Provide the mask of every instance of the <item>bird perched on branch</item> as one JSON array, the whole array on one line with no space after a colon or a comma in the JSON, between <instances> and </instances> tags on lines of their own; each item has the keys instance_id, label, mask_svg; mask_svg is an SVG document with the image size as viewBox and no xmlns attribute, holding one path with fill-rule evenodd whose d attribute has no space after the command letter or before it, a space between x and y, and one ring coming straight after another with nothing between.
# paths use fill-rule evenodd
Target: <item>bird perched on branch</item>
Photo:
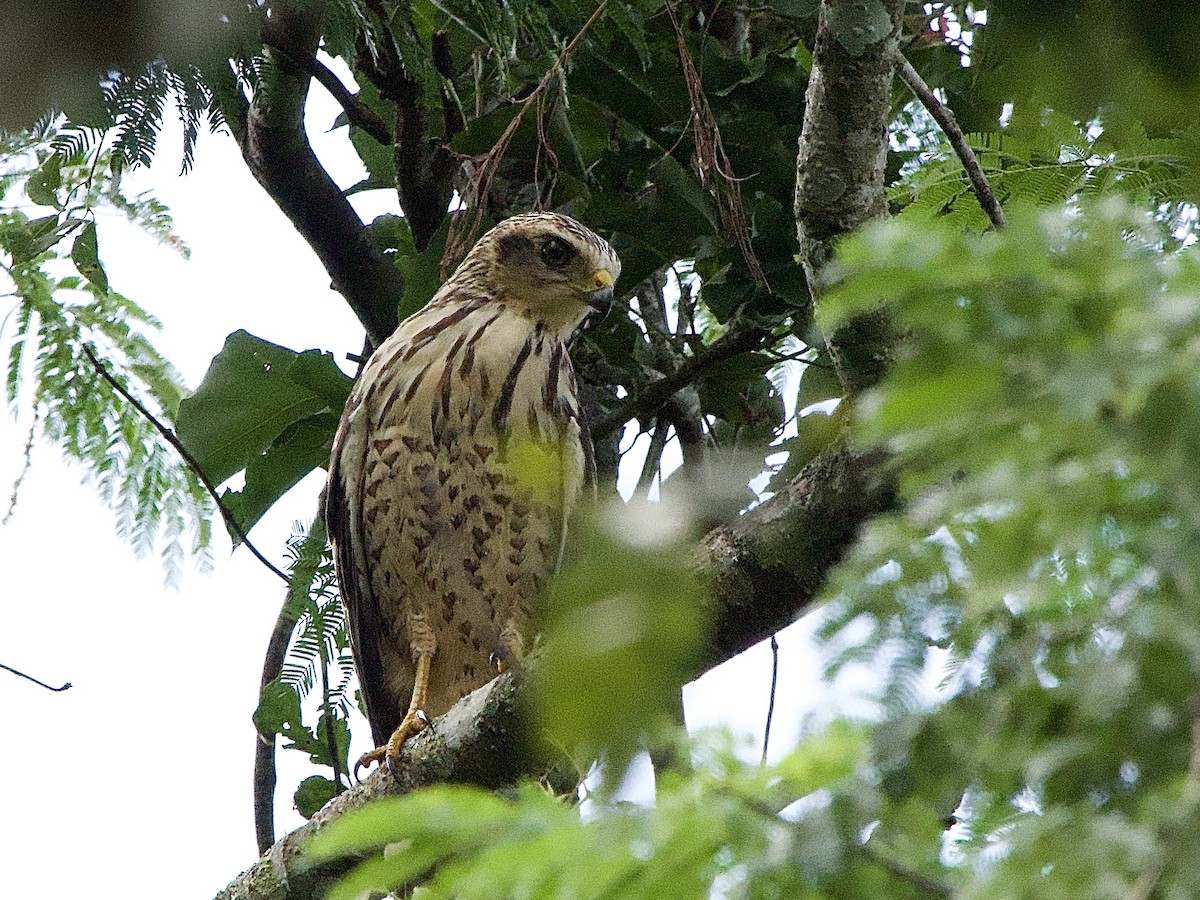
<instances>
[{"instance_id":1,"label":"bird perched on branch","mask_svg":"<svg viewBox=\"0 0 1200 900\"><path fill-rule=\"evenodd\" d=\"M531 602L560 561L570 509L594 463L566 342L592 309L607 313L621 265L611 245L572 219L558 214L536 213L508 218L485 235L425 308L405 320L369 359L352 392L333 444L325 510L362 693L377 748L359 761L396 760L406 738L525 654Z\"/></svg>"}]
</instances>

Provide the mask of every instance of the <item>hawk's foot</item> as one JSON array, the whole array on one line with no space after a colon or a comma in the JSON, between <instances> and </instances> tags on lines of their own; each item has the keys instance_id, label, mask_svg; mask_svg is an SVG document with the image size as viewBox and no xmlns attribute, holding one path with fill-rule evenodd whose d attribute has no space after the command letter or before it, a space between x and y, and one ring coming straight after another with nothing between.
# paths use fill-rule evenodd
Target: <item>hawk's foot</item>
<instances>
[{"instance_id":1,"label":"hawk's foot","mask_svg":"<svg viewBox=\"0 0 1200 900\"><path fill-rule=\"evenodd\" d=\"M394 773L400 769L400 751L403 744L411 737L428 727L432 727L432 722L422 709L410 710L384 746L376 748L360 756L354 767L355 778L357 779L359 770L386 759L389 769Z\"/></svg>"}]
</instances>

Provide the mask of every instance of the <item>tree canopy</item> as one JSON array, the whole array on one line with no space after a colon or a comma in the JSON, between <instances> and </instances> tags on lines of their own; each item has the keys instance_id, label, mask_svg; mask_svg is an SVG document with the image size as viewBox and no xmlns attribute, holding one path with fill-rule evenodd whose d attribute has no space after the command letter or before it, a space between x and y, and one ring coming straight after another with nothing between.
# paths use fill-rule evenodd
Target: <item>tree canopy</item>
<instances>
[{"instance_id":1,"label":"tree canopy","mask_svg":"<svg viewBox=\"0 0 1200 900\"><path fill-rule=\"evenodd\" d=\"M111 29L54 36L61 53L118 67L83 73L45 98L26 81L14 109L60 104L36 124L6 117L0 152L0 260L15 306L5 330L8 403L36 409L29 443L44 439L89 469L130 541L161 553L169 570L206 553L214 518L254 554L254 526L280 497L326 460L351 381L328 348L288 348L238 329L191 391L153 346L154 320L108 285L94 209L105 204L185 253L162 204L122 192L122 174L149 161L171 106L183 121L185 171L202 128L230 135L254 177L307 241L365 330L364 354L425 303L487 225L529 208L563 209L609 239L623 260L619 309L574 342L607 502L577 523L571 560L544 600L537 659L468 699L406 747L406 771L350 787L348 751L355 701L348 647L318 507L288 547L285 598L265 655L254 778L260 863L231 885L226 897L354 897L419 884L433 896L1170 897L1200 894L1193 858L1200 852L1200 467L1200 259L1196 255L1200 88L1192 55L1200 13L1183 4L795 0L761 7L714 2L284 1L204 4L183 39L114 41ZM869 668L871 713L813 723L779 764L752 765L726 735L685 736L677 721L679 686L807 613L818 616L830 683ZM275 736L311 758L315 772L292 790L310 825L272 846ZM312 152L305 129L333 127L355 148L366 177L339 187ZM657 803L642 809L612 799L631 756L646 747L656 761ZM363 224L346 196L379 187L396 190L396 212ZM343 109L336 122L309 121L305 98L326 89ZM602 758L583 812L562 798ZM615 498L619 467L640 467L631 503Z\"/></svg>"}]
</instances>

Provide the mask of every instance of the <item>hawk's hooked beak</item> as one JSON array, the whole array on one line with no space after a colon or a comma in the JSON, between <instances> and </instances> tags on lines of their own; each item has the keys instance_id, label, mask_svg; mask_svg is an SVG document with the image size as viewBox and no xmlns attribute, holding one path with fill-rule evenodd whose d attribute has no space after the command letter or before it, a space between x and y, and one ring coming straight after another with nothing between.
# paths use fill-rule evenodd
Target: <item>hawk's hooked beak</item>
<instances>
[{"instance_id":1,"label":"hawk's hooked beak","mask_svg":"<svg viewBox=\"0 0 1200 900\"><path fill-rule=\"evenodd\" d=\"M613 278L610 272L604 269L600 269L593 273L592 280L593 290L588 293L588 305L599 313L598 319L606 316L610 310L614 300L613 285Z\"/></svg>"}]
</instances>

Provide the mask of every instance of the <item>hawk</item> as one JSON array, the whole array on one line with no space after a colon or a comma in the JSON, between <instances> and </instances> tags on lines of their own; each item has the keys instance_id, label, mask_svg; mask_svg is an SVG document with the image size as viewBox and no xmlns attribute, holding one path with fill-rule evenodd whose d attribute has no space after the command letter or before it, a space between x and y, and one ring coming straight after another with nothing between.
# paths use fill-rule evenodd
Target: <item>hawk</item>
<instances>
[{"instance_id":1,"label":"hawk","mask_svg":"<svg viewBox=\"0 0 1200 900\"><path fill-rule=\"evenodd\" d=\"M560 562L570 508L595 464L566 342L592 309L607 313L621 265L611 245L574 220L559 214L535 213L510 217L483 236L426 307L406 319L369 359L354 387L335 436L327 486L326 517L357 670L376 748L359 762L396 761L402 742L525 653L532 600Z\"/></svg>"}]
</instances>

